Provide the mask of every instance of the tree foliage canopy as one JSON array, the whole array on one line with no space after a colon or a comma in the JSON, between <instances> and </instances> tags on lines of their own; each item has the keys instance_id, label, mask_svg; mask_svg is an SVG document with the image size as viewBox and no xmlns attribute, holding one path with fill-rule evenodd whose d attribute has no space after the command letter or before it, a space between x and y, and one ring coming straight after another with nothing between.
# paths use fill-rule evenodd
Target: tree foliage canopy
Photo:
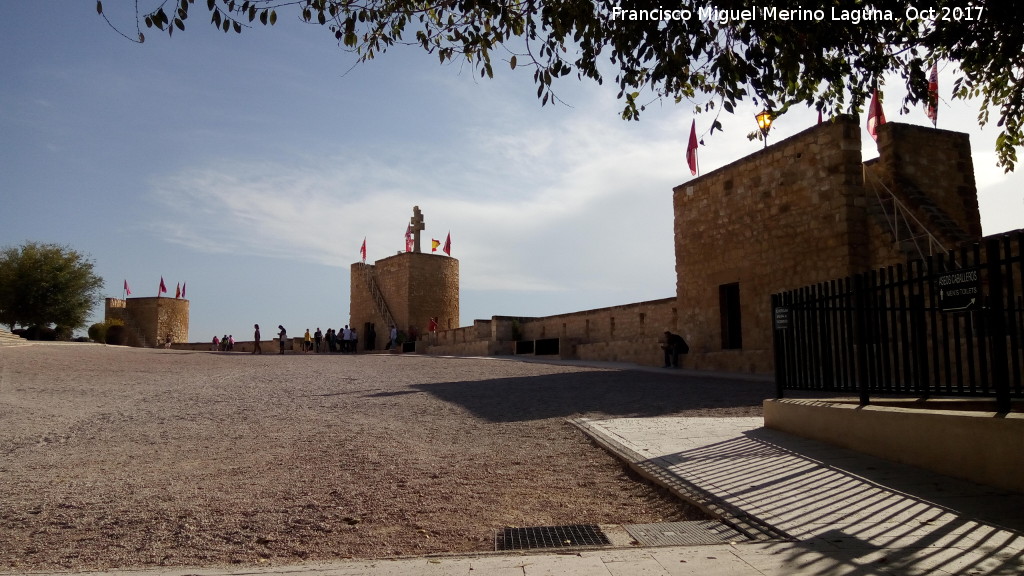
<instances>
[{"instance_id":1,"label":"tree foliage canopy","mask_svg":"<svg viewBox=\"0 0 1024 576\"><path fill-rule=\"evenodd\" d=\"M65 246L29 242L19 247L6 247L0 251L0 323L7 325L12 329L16 326L48 326L52 324L74 329L84 326L88 315L100 298L103 285L103 279L93 273L94 263L75 251Z\"/></svg>"},{"instance_id":2,"label":"tree foliage canopy","mask_svg":"<svg viewBox=\"0 0 1024 576\"><path fill-rule=\"evenodd\" d=\"M904 1L833 0L798 9L746 0L678 0L674 2L599 0L244 0L162 0L150 11L137 13L137 41L144 41L143 25L172 34L183 30L197 3L219 30L238 33L254 25L273 25L286 10L306 22L327 27L341 47L368 61L399 44L412 44L438 56L440 63L462 59L476 67L482 77L493 76L496 62L532 67L542 105L552 101L554 80L571 75L604 83L605 69L614 75L626 120L638 118L645 105L637 100L645 88L658 97L693 102L698 110L731 110L746 98L773 109L777 115L796 105L809 105L828 113L857 113L884 74L897 75L907 86L903 109L927 101L927 72L936 61L949 62L957 67L953 98L980 98L979 124L988 123L990 108L998 109L997 161L1008 171L1014 168L1017 148L1023 145L1021 118L1024 108L1024 23L1012 2L943 0L928 4Z\"/></svg>"}]
</instances>

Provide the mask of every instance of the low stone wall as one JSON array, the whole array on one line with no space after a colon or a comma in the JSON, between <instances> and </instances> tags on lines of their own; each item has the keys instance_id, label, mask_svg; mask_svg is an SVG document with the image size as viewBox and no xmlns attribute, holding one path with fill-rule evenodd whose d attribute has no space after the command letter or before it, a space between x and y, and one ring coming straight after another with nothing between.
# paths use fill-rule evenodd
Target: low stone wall
<instances>
[{"instance_id":1,"label":"low stone wall","mask_svg":"<svg viewBox=\"0 0 1024 576\"><path fill-rule=\"evenodd\" d=\"M1024 413L999 414L985 411L924 409L874 405L862 406L852 403L818 400L777 399L764 401L764 418L766 427L948 475L1003 489L1024 493Z\"/></svg>"},{"instance_id":2,"label":"low stone wall","mask_svg":"<svg viewBox=\"0 0 1024 576\"><path fill-rule=\"evenodd\" d=\"M194 342L188 343L173 343L170 349L179 350L206 351L212 351L212 341L210 342L198 343ZM276 338L271 340L261 340L261 349L263 353L275 353L279 352L279 339ZM252 352L254 348L254 341L236 341L232 352ZM286 350L300 352L302 349L303 338L289 338L290 342L286 342Z\"/></svg>"},{"instance_id":3,"label":"low stone wall","mask_svg":"<svg viewBox=\"0 0 1024 576\"><path fill-rule=\"evenodd\" d=\"M433 336L428 336L425 344L416 346L419 353L453 355L502 355L515 353L515 341L560 340L558 358L627 362L645 365L659 366L664 362L659 341L666 329L686 335L685 330L677 327L676 298L657 300L538 318L496 316L489 320L476 320L472 326L442 331Z\"/></svg>"},{"instance_id":4,"label":"low stone wall","mask_svg":"<svg viewBox=\"0 0 1024 576\"><path fill-rule=\"evenodd\" d=\"M642 339L609 341L611 342L581 343L576 345L576 357L581 360L624 362L645 365L661 366L664 362L664 356L659 339L651 337ZM688 367L686 356L680 356L680 363L681 367Z\"/></svg>"},{"instance_id":5,"label":"low stone wall","mask_svg":"<svg viewBox=\"0 0 1024 576\"><path fill-rule=\"evenodd\" d=\"M512 353L511 348L511 343L500 343L482 340L463 343L431 346L425 342L417 342L416 352L434 355L463 356L491 356L508 355Z\"/></svg>"}]
</instances>

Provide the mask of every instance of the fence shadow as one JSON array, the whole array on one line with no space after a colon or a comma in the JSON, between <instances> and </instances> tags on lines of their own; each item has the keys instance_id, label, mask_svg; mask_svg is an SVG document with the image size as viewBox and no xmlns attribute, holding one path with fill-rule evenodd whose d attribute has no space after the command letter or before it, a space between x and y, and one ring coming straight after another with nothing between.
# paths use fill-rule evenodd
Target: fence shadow
<instances>
[{"instance_id":1,"label":"fence shadow","mask_svg":"<svg viewBox=\"0 0 1024 576\"><path fill-rule=\"evenodd\" d=\"M738 510L790 536L796 542L780 543L771 558L772 568L810 574L924 573L938 570L950 573L1024 574L1024 495L933 474L908 466L877 459L816 442L761 428L740 437L640 462L659 467L681 485L701 486L702 496L721 499L725 510Z\"/></svg>"}]
</instances>

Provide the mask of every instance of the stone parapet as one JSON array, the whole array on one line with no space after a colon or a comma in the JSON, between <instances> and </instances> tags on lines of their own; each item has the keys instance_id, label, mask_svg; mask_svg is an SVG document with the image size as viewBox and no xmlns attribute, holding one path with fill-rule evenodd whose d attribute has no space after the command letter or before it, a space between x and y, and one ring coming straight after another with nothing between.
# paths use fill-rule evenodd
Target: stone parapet
<instances>
[{"instance_id":1,"label":"stone parapet","mask_svg":"<svg viewBox=\"0 0 1024 576\"><path fill-rule=\"evenodd\" d=\"M1024 436L1024 413L997 414L994 410L944 410L940 401L927 409L915 407L913 402L907 402L904 406L860 406L856 403L819 400L780 399L764 401L765 427L816 440L894 461L909 464L943 474L1009 490L1024 493L1024 463L1021 440Z\"/></svg>"}]
</instances>

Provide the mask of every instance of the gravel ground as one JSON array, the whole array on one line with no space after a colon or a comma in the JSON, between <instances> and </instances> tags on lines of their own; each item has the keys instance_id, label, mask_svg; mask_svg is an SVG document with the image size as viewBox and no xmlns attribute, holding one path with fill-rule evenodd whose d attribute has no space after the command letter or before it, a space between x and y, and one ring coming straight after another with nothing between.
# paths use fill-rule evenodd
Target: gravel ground
<instances>
[{"instance_id":1,"label":"gravel ground","mask_svg":"<svg viewBox=\"0 0 1024 576\"><path fill-rule=\"evenodd\" d=\"M641 480L564 420L574 416L607 417L674 415L707 416L760 416L761 400L773 394L771 384L682 378L679 374L610 370L488 359L462 359L390 355L361 356L220 354L80 345L37 345L0 348L0 571L73 570L165 566L273 565L344 558L369 558L492 550L494 531L505 526L536 526L584 523L643 523L699 518L700 513Z\"/></svg>"}]
</instances>

